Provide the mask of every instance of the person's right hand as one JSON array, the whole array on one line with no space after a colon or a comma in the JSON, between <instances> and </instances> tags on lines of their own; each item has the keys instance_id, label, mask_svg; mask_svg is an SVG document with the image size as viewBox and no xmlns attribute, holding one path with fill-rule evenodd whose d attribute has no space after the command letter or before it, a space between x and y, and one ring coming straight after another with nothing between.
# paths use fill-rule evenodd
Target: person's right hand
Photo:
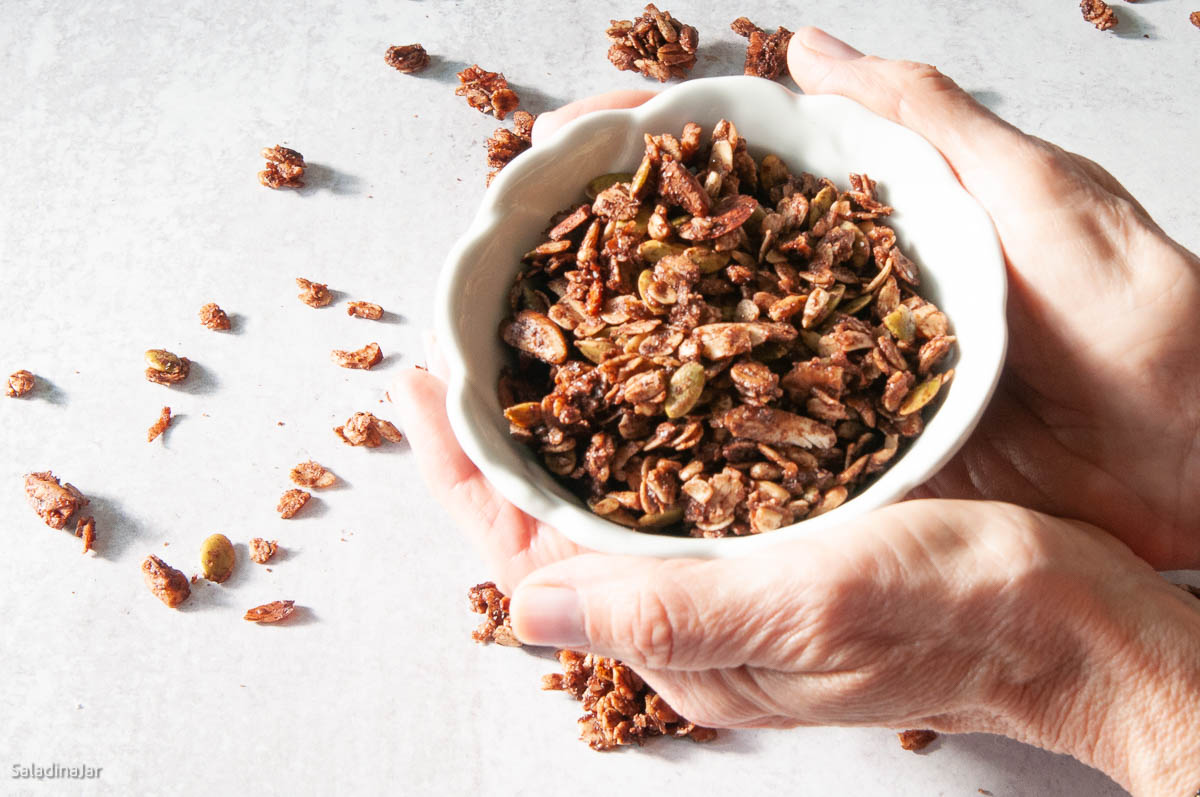
<instances>
[{"instance_id":1,"label":"person's right hand","mask_svg":"<svg viewBox=\"0 0 1200 797\"><path fill-rule=\"evenodd\" d=\"M866 56L813 27L795 34L788 53L791 73L806 94L842 94L922 135L939 150L995 223L1008 261L1010 350L1004 375L984 420L958 457L919 492L923 495L996 499L1087 521L1112 531L1141 556L1158 568L1179 569L1200 567L1200 333L1200 260L1170 239L1112 176L1092 161L1025 134L995 116L931 66ZM971 251L963 251L961 268L971 268Z\"/></svg>"}]
</instances>

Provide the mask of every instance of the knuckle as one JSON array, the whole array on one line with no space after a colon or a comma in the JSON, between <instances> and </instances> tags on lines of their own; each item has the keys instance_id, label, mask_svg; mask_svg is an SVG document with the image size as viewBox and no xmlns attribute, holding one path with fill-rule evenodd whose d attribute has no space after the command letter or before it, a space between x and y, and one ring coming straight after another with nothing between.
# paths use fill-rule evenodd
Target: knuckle
<instances>
[{"instance_id":1,"label":"knuckle","mask_svg":"<svg viewBox=\"0 0 1200 797\"><path fill-rule=\"evenodd\" d=\"M656 566L639 589L636 599L636 610L631 613L628 635L634 649L648 666L656 668L670 668L675 659L680 636L686 631L690 606L686 586L682 581L680 567L676 562L666 561Z\"/></svg>"}]
</instances>

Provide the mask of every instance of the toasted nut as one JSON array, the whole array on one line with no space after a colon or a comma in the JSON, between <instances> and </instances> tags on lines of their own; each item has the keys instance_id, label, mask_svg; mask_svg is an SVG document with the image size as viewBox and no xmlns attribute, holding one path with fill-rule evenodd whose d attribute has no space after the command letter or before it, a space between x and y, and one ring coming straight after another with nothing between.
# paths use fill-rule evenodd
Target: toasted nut
<instances>
[{"instance_id":1,"label":"toasted nut","mask_svg":"<svg viewBox=\"0 0 1200 797\"><path fill-rule=\"evenodd\" d=\"M244 616L245 620L262 624L276 623L285 619L294 612L294 600L277 600L249 609Z\"/></svg>"},{"instance_id":2,"label":"toasted nut","mask_svg":"<svg viewBox=\"0 0 1200 797\"><path fill-rule=\"evenodd\" d=\"M810 202L808 215L806 221L806 226L811 228L830 210L836 197L834 190L827 185L820 189Z\"/></svg>"},{"instance_id":3,"label":"toasted nut","mask_svg":"<svg viewBox=\"0 0 1200 797\"><path fill-rule=\"evenodd\" d=\"M175 608L190 596L190 588L188 578L180 571L171 567L158 557L154 555L148 555L141 565L144 582L154 595L158 598L169 608Z\"/></svg>"},{"instance_id":4,"label":"toasted nut","mask_svg":"<svg viewBox=\"0 0 1200 797\"><path fill-rule=\"evenodd\" d=\"M27 499L39 517L51 528L58 530L64 528L71 517L81 508L90 502L71 484L63 484L50 472L26 474L24 485Z\"/></svg>"},{"instance_id":5,"label":"toasted nut","mask_svg":"<svg viewBox=\"0 0 1200 797\"><path fill-rule=\"evenodd\" d=\"M580 339L575 342L576 348L590 361L598 364L616 352L618 347L614 344L606 340L594 339Z\"/></svg>"},{"instance_id":6,"label":"toasted nut","mask_svg":"<svg viewBox=\"0 0 1200 797\"><path fill-rule=\"evenodd\" d=\"M501 335L506 343L546 363L555 364L564 362L568 354L568 347L561 330L546 315L528 310L523 310L513 319L506 320L501 327Z\"/></svg>"},{"instance_id":7,"label":"toasted nut","mask_svg":"<svg viewBox=\"0 0 1200 797\"><path fill-rule=\"evenodd\" d=\"M682 254L685 250L684 246L659 240L650 239L639 245L638 252L639 257L648 264L653 264L668 256Z\"/></svg>"},{"instance_id":8,"label":"toasted nut","mask_svg":"<svg viewBox=\"0 0 1200 797\"><path fill-rule=\"evenodd\" d=\"M232 574L235 563L235 549L226 535L216 533L205 539L201 549L201 569L205 578L211 581L220 583L226 581Z\"/></svg>"},{"instance_id":9,"label":"toasted nut","mask_svg":"<svg viewBox=\"0 0 1200 797\"><path fill-rule=\"evenodd\" d=\"M898 415L907 416L917 412L929 403L938 394L946 374L938 374L919 384L910 391L899 408Z\"/></svg>"}]
</instances>

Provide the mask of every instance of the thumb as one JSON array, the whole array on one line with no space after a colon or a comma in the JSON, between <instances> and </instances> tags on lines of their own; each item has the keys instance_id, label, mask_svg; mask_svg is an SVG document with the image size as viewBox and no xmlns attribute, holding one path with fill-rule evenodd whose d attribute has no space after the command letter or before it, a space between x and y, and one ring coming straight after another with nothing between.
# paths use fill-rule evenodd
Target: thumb
<instances>
[{"instance_id":1,"label":"thumb","mask_svg":"<svg viewBox=\"0 0 1200 797\"><path fill-rule=\"evenodd\" d=\"M995 169L997 156L1030 141L1020 131L991 112L934 67L923 63L887 60L863 54L818 28L808 27L799 30L792 38L788 53L789 69L795 81L806 94L838 94L854 100L876 113L921 135L942 153L968 189L974 192L985 188L992 175L1004 171Z\"/></svg>"},{"instance_id":2,"label":"thumb","mask_svg":"<svg viewBox=\"0 0 1200 797\"><path fill-rule=\"evenodd\" d=\"M743 666L768 666L792 653L779 643L789 628L796 629L798 602L805 596L804 568L783 568L761 557L718 561L677 560L586 554L553 564L528 575L513 592L510 606L514 633L525 643L578 649L616 658L633 666L658 670L692 670ZM788 561L804 561L799 555Z\"/></svg>"}]
</instances>

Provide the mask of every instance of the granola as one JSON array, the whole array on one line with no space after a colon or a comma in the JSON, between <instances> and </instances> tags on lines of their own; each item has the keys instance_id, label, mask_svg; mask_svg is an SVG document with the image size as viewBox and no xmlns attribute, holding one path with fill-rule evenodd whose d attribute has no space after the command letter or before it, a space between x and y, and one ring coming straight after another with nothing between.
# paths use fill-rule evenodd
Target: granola
<instances>
[{"instance_id":1,"label":"granola","mask_svg":"<svg viewBox=\"0 0 1200 797\"><path fill-rule=\"evenodd\" d=\"M645 6L643 14L633 20L611 20L606 35L611 43L607 58L620 71L636 71L645 76L664 82L671 78L683 78L695 66L698 43L697 29L673 18L669 12L661 11L652 3Z\"/></svg>"},{"instance_id":2,"label":"granola","mask_svg":"<svg viewBox=\"0 0 1200 797\"><path fill-rule=\"evenodd\" d=\"M213 331L228 331L231 327L230 321L224 310L214 303L207 303L199 310L199 315L202 325Z\"/></svg>"},{"instance_id":3,"label":"granola","mask_svg":"<svg viewBox=\"0 0 1200 797\"><path fill-rule=\"evenodd\" d=\"M147 442L152 442L166 431L171 421L171 410L169 406L164 406L161 411L159 417L151 427L149 427L147 434Z\"/></svg>"},{"instance_id":4,"label":"granola","mask_svg":"<svg viewBox=\"0 0 1200 797\"><path fill-rule=\"evenodd\" d=\"M658 736L687 737L697 742L706 742L716 738L717 732L713 729L695 725L679 715L628 666L614 659L560 649L556 654L564 672L543 676L542 689L566 692L582 703L585 713L578 721L581 739L595 750L603 751L630 744L640 744L647 738Z\"/></svg>"},{"instance_id":5,"label":"granola","mask_svg":"<svg viewBox=\"0 0 1200 797\"><path fill-rule=\"evenodd\" d=\"M267 162L263 170L258 173L258 177L261 184L272 189L278 189L288 187L301 187L305 184L302 179L306 168L304 157L297 151L279 145L261 150L261 155Z\"/></svg>"},{"instance_id":6,"label":"granola","mask_svg":"<svg viewBox=\"0 0 1200 797\"><path fill-rule=\"evenodd\" d=\"M265 624L274 623L284 620L294 612L294 600L277 600L249 609L244 616L244 620Z\"/></svg>"},{"instance_id":7,"label":"granola","mask_svg":"<svg viewBox=\"0 0 1200 797\"><path fill-rule=\"evenodd\" d=\"M73 515L90 502L78 489L69 483L63 484L50 471L26 474L24 484L27 500L46 525L57 530L62 530Z\"/></svg>"},{"instance_id":8,"label":"granola","mask_svg":"<svg viewBox=\"0 0 1200 797\"><path fill-rule=\"evenodd\" d=\"M277 505L277 511L282 519L287 519L291 518L302 508L308 503L311 498L311 494L306 491L298 489L289 489L283 493Z\"/></svg>"},{"instance_id":9,"label":"granola","mask_svg":"<svg viewBox=\"0 0 1200 797\"><path fill-rule=\"evenodd\" d=\"M495 130L486 142L487 152L487 164L490 170L487 179L488 186L499 171L520 154L532 146L531 134L535 116L525 111L517 111L513 116L513 131L500 127Z\"/></svg>"},{"instance_id":10,"label":"granola","mask_svg":"<svg viewBox=\"0 0 1200 797\"><path fill-rule=\"evenodd\" d=\"M748 39L744 68L745 75L762 77L769 80L775 80L786 69L788 48L793 32L781 26L773 33L769 33L755 25L747 17L740 17L731 24L731 29L736 33Z\"/></svg>"},{"instance_id":11,"label":"granola","mask_svg":"<svg viewBox=\"0 0 1200 797\"><path fill-rule=\"evenodd\" d=\"M6 396L13 398L22 397L33 390L35 383L35 377L31 372L22 369L15 372L9 376L6 388Z\"/></svg>"},{"instance_id":12,"label":"granola","mask_svg":"<svg viewBox=\"0 0 1200 797\"><path fill-rule=\"evenodd\" d=\"M934 731L925 729L904 730L897 734L900 743L903 749L916 752L922 750L938 738L938 734Z\"/></svg>"},{"instance_id":13,"label":"granola","mask_svg":"<svg viewBox=\"0 0 1200 797\"><path fill-rule=\"evenodd\" d=\"M292 482L300 487L327 488L337 483L337 476L315 461L309 460L292 468L289 475Z\"/></svg>"},{"instance_id":14,"label":"granola","mask_svg":"<svg viewBox=\"0 0 1200 797\"><path fill-rule=\"evenodd\" d=\"M644 159L633 173L600 175L586 186L590 202L567 207L550 219L544 241L523 257L499 335L515 354L497 389L513 438L532 447L546 467L600 516L639 530L717 537L762 533L831 511L869 485L923 431L926 413L951 379L955 340L946 315L918 294L919 267L903 253L873 180L865 174L850 174L846 190L806 172L793 173L775 154L754 159L733 124L722 119L705 142L699 125L687 124L680 135L646 135Z\"/></svg>"},{"instance_id":15,"label":"granola","mask_svg":"<svg viewBox=\"0 0 1200 797\"><path fill-rule=\"evenodd\" d=\"M1190 21L1195 27L1200 28L1200 11L1195 11L1190 13L1189 18Z\"/></svg>"},{"instance_id":16,"label":"granola","mask_svg":"<svg viewBox=\"0 0 1200 797\"><path fill-rule=\"evenodd\" d=\"M1092 24L1101 31L1109 30L1117 25L1117 20L1114 10L1103 0L1081 0L1080 7L1084 19Z\"/></svg>"},{"instance_id":17,"label":"granola","mask_svg":"<svg viewBox=\"0 0 1200 797\"><path fill-rule=\"evenodd\" d=\"M75 536L80 537L83 545L82 552L84 555L94 548L95 538L96 540L95 521L93 516L89 515L77 519L75 531Z\"/></svg>"},{"instance_id":18,"label":"granola","mask_svg":"<svg viewBox=\"0 0 1200 797\"><path fill-rule=\"evenodd\" d=\"M342 368L368 370L382 361L382 353L378 343L372 342L357 350L352 351L340 350L333 350L330 355L333 362Z\"/></svg>"},{"instance_id":19,"label":"granola","mask_svg":"<svg viewBox=\"0 0 1200 797\"><path fill-rule=\"evenodd\" d=\"M159 384L169 386L186 380L190 372L190 362L187 358L178 356L173 353L163 349L152 349L145 352L144 357L147 367L144 373L147 380Z\"/></svg>"},{"instance_id":20,"label":"granola","mask_svg":"<svg viewBox=\"0 0 1200 797\"><path fill-rule=\"evenodd\" d=\"M486 644L493 641L502 646L519 647L523 645L512 631L509 613L509 597L501 593L493 582L488 581L477 585L469 589L469 601L472 612L484 615L484 620L472 633L472 637L477 643Z\"/></svg>"},{"instance_id":21,"label":"granola","mask_svg":"<svg viewBox=\"0 0 1200 797\"><path fill-rule=\"evenodd\" d=\"M148 555L141 565L144 582L154 595L158 598L169 608L175 608L190 596L189 579L180 571L171 567L158 557L154 555Z\"/></svg>"},{"instance_id":22,"label":"granola","mask_svg":"<svg viewBox=\"0 0 1200 797\"><path fill-rule=\"evenodd\" d=\"M401 72L410 74L421 71L429 66L430 58L424 47L418 43L407 45L389 47L385 55L385 61L391 66Z\"/></svg>"},{"instance_id":23,"label":"granola","mask_svg":"<svg viewBox=\"0 0 1200 797\"><path fill-rule=\"evenodd\" d=\"M278 544L276 540L268 541L257 537L251 539L248 546L251 560L259 564L265 564L278 552Z\"/></svg>"},{"instance_id":24,"label":"granola","mask_svg":"<svg viewBox=\"0 0 1200 797\"><path fill-rule=\"evenodd\" d=\"M403 438L401 433L391 422L375 417L372 413L356 412L348 419L345 424L334 428L334 432L346 444L352 446L362 446L373 448L380 446L384 440L391 442L400 442Z\"/></svg>"},{"instance_id":25,"label":"granola","mask_svg":"<svg viewBox=\"0 0 1200 797\"><path fill-rule=\"evenodd\" d=\"M304 278L298 277L294 280L302 292L297 296L300 300L311 307L318 308L326 306L332 301L332 295L326 284L312 282Z\"/></svg>"},{"instance_id":26,"label":"granola","mask_svg":"<svg viewBox=\"0 0 1200 797\"><path fill-rule=\"evenodd\" d=\"M351 301L347 307L347 313L349 316L371 320L379 320L383 315L383 309L380 305L368 302L360 301Z\"/></svg>"},{"instance_id":27,"label":"granola","mask_svg":"<svg viewBox=\"0 0 1200 797\"><path fill-rule=\"evenodd\" d=\"M483 113L492 113L498 120L504 120L506 115L516 110L519 104L519 99L516 93L510 89L508 82L502 73L492 72L483 69L476 64L457 73L461 85L455 89L455 95L464 97L470 106Z\"/></svg>"}]
</instances>

